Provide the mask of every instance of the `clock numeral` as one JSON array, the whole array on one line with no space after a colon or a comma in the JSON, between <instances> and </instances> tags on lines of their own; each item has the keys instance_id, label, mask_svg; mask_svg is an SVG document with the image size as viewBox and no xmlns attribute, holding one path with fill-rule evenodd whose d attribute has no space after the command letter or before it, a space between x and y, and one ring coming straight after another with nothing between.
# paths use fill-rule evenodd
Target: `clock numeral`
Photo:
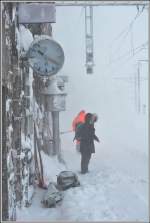
<instances>
[{"instance_id":1,"label":"clock numeral","mask_svg":"<svg viewBox=\"0 0 150 223\"><path fill-rule=\"evenodd\" d=\"M54 71L56 67L54 66L52 66L52 71Z\"/></svg>"}]
</instances>

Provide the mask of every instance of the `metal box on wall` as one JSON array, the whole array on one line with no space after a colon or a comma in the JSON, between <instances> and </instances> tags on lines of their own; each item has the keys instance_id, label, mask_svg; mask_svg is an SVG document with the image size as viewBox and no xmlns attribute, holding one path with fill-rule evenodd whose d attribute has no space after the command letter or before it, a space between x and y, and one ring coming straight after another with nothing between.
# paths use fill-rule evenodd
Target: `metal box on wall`
<instances>
[{"instance_id":1,"label":"metal box on wall","mask_svg":"<svg viewBox=\"0 0 150 223\"><path fill-rule=\"evenodd\" d=\"M56 111L64 111L66 107L66 103L65 100L66 94L62 95L52 95L50 96L46 95L45 98L45 107L46 111L51 111L49 112Z\"/></svg>"},{"instance_id":2,"label":"metal box on wall","mask_svg":"<svg viewBox=\"0 0 150 223\"><path fill-rule=\"evenodd\" d=\"M53 2L49 3L19 3L18 12L18 17L19 23L23 24L38 23L55 23L56 21L56 14L55 3Z\"/></svg>"},{"instance_id":3,"label":"metal box on wall","mask_svg":"<svg viewBox=\"0 0 150 223\"><path fill-rule=\"evenodd\" d=\"M58 76L52 76L47 82L41 89L41 93L44 100L44 104L46 111L51 111L49 112L56 111L64 111L66 106L65 99L66 95L67 95L65 91L65 86L64 82L66 82L67 81L62 78L64 77Z\"/></svg>"}]
</instances>

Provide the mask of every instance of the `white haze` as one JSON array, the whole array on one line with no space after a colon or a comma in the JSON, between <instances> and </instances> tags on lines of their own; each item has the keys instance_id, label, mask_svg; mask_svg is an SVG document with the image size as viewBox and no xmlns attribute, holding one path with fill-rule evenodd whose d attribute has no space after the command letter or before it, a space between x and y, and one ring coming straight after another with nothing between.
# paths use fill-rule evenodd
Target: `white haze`
<instances>
[{"instance_id":1,"label":"white haze","mask_svg":"<svg viewBox=\"0 0 150 223\"><path fill-rule=\"evenodd\" d=\"M94 69L94 73L90 75L86 74L85 67L85 32L84 9L79 7L58 7L57 9L56 24L53 25L53 36L63 47L65 54L65 63L63 68L59 74L68 75L69 81L67 84L66 111L60 113L60 123L61 131L70 130L73 117L82 109L84 109L88 112L93 112L98 114L99 120L96 126L97 133L101 139L101 147L110 142L112 146L110 153L112 153L116 150L125 150L125 145L138 145L137 148L142 146L142 152L147 153L148 148L147 145L147 113L143 115L143 108L141 108L142 111L140 115L135 111L134 92L134 81L115 80L114 77L130 76L134 77L135 72L137 72L136 62L140 59L147 59L148 55L147 51L143 50L126 62L122 61L109 65L110 59L113 60L131 50L131 37L130 32L128 35L123 41L121 37L118 41L113 41L116 36L130 24L137 12L136 7L115 7L103 6L99 7L94 7L93 11L94 17L94 60L95 64ZM133 34L134 46L135 48L148 40L148 11L144 9L144 12L138 17L133 26ZM141 104L147 103L148 91L147 82L146 80L141 82ZM66 134L68 135L63 135L62 143L72 146L72 135ZM141 75L147 78L148 72L147 63L142 63ZM121 46L119 51L118 46Z\"/></svg>"},{"instance_id":2,"label":"white haze","mask_svg":"<svg viewBox=\"0 0 150 223\"><path fill-rule=\"evenodd\" d=\"M61 148L68 169L76 172L81 183L80 187L70 189L64 192L64 200L54 208L47 209L42 207L41 201L44 191L41 189L37 189L31 207L18 211L18 222L22 220L33 221L53 221L57 220L74 221L113 221L141 221L148 222L148 111L148 80L141 80L141 113L139 114L135 109L134 82L120 79L114 79L114 77L134 77L135 72L137 72L137 61L143 59L147 59L148 55L147 50L144 49L132 58L132 45L135 48L144 43L148 40L148 11L146 10L140 15L134 23L133 30L133 37L130 33L123 39L113 40L124 28L128 26L135 16L137 12L136 7L106 7L102 6L100 7L94 7L94 73L90 75L86 74L85 69L85 55L84 8L78 7L60 7L56 8L56 24L53 24L53 38L61 44L65 53L65 64L59 74L64 75L68 75L69 81L66 85L66 89L68 94L66 98L66 111L60 112L60 131L66 131L71 129L71 124L74 117L81 109L98 114L99 119L95 126L97 135L101 140L100 144L95 143L96 148L96 152L92 157L89 167L90 172L86 176L79 175L80 165L80 155L76 153L75 146L73 142L74 133L68 133L61 135ZM51 180L56 181L56 175L62 170L67 168L59 164L57 160L49 157L42 153L44 164L44 176L47 183ZM147 63L142 63L140 70L142 77L148 77L148 70ZM129 51L131 59L127 61L128 57L123 60L117 60L117 58ZM131 36L133 39L134 45L131 44ZM144 104L146 104L146 111L144 105Z\"/></svg>"}]
</instances>

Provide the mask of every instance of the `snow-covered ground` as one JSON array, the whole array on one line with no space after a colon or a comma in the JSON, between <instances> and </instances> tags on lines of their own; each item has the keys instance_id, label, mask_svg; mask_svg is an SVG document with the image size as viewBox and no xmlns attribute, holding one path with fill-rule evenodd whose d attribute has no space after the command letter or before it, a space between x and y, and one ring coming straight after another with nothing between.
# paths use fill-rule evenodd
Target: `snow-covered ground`
<instances>
[{"instance_id":1,"label":"snow-covered ground","mask_svg":"<svg viewBox=\"0 0 150 223\"><path fill-rule=\"evenodd\" d=\"M136 168L134 168L137 164L141 162L141 158L139 157L136 159L134 165L132 158L126 162L124 161L128 158L123 156L123 162L120 162L120 165L116 165L116 161L112 158L112 162L106 157L102 154L98 153L95 159L91 160L90 173L83 175L78 174L79 166L73 167L73 162L71 158L68 166L69 170L75 169L75 171L78 175L82 186L76 188L72 188L64 192L64 198L62 202L56 208L52 208L48 209L42 207L41 201L43 194L45 191L37 188L35 196L33 200L32 206L28 208L24 208L18 215L18 221L24 220L25 221L53 221L57 220L78 221L82 221L86 220L91 221L103 221L105 220L110 221L114 220L127 221L134 221L136 220L141 221L148 222L148 184L147 177L145 177L140 174L137 177L132 174ZM125 163L127 167L125 169L132 163L134 166L131 167L131 174L127 174L120 169L121 163ZM73 158L79 165L79 157L72 152ZM51 172L51 168L49 165L49 172ZM68 155L68 159L71 153L71 151ZM143 163L143 166L140 168L145 168Z\"/></svg>"},{"instance_id":2,"label":"snow-covered ground","mask_svg":"<svg viewBox=\"0 0 150 223\"><path fill-rule=\"evenodd\" d=\"M140 141L135 135L135 126L131 125L130 128L130 135L127 136L128 140L119 139L119 135L113 134L115 138L105 141L103 134L97 131L97 135L99 135L101 139L101 144L96 144L96 153L92 156L89 167L90 171L87 175L82 175L79 173L80 169L80 154L76 152L75 147L72 142L73 134L68 135L68 134L62 136L62 148L67 167L59 163L56 158L49 158L42 152L44 162L45 176L45 182L56 181L56 178L60 171L68 169L76 172L79 178L81 185L80 187L72 188L65 191L63 201L56 206L56 208L44 208L41 203L42 197L45 190L37 188L36 193L34 197L32 206L18 211L18 221L24 220L25 221L53 221L57 220L78 221L124 221L141 221L148 222L148 166L147 147L139 149L141 140L142 142L143 131L142 124L143 118L142 117L137 120L139 120L141 127L138 131L139 136L141 136ZM130 140L136 138L139 143L135 142L137 146L133 145L134 143ZM68 146L65 146L68 138Z\"/></svg>"}]
</instances>

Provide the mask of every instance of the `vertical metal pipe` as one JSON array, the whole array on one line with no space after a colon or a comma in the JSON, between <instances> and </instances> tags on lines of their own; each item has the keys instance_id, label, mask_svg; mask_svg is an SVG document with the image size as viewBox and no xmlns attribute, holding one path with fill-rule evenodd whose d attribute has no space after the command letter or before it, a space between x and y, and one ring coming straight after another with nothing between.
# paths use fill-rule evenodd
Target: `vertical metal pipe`
<instances>
[{"instance_id":1,"label":"vertical metal pipe","mask_svg":"<svg viewBox=\"0 0 150 223\"><path fill-rule=\"evenodd\" d=\"M53 126L53 142L54 140L53 147L53 154L55 155L59 155L59 111L54 111L53 113L52 111Z\"/></svg>"}]
</instances>

